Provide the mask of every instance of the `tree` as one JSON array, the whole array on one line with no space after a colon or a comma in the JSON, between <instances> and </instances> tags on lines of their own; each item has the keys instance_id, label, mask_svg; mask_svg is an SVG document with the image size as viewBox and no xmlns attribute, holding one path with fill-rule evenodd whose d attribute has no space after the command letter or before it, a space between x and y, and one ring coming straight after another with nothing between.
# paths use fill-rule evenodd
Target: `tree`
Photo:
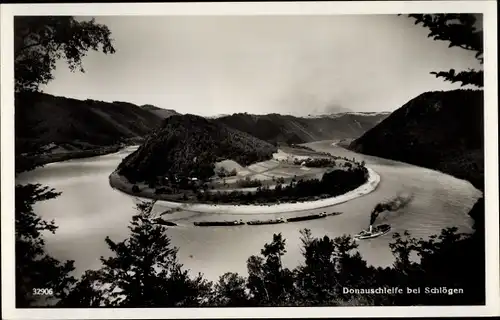
<instances>
[{"instance_id":1,"label":"tree","mask_svg":"<svg viewBox=\"0 0 500 320\"><path fill-rule=\"evenodd\" d=\"M320 238L313 238L310 229L305 229L300 231L302 244L302 253L305 259L305 263L296 269L296 284L298 288L299 300L305 305L331 305L333 302L337 304L355 298L348 294L343 293L342 288L368 287L366 282L368 277L372 275L373 271L369 270L366 263L358 252L352 253L358 246L350 236L342 236L331 239L327 236Z\"/></svg>"},{"instance_id":2,"label":"tree","mask_svg":"<svg viewBox=\"0 0 500 320\"><path fill-rule=\"evenodd\" d=\"M114 53L115 51L111 43L110 32L106 26L95 24L94 20L81 22L76 21L73 17L25 16L14 18L14 48L15 88L16 92L23 92L38 91L41 84L45 84L53 79L52 72L58 59L64 58L68 63L71 70L78 69L83 72L82 63L82 58L89 49L96 50L102 49L103 53ZM45 244L42 233L48 231L54 233L57 228L54 221L49 222L42 219L34 212L33 206L36 202L53 199L59 195L55 190L37 184L15 185L15 211L16 299L17 307L28 307L36 303L50 303L54 301L41 301L33 295L33 288L46 288L53 291L53 296L56 300L65 298L69 289L77 280L68 274L74 270L73 261L58 261L45 252ZM16 138L15 165L15 171L16 175L40 166L34 159L43 152L34 146L21 147ZM29 157L21 153L23 149L34 151Z\"/></svg>"},{"instance_id":3,"label":"tree","mask_svg":"<svg viewBox=\"0 0 500 320\"><path fill-rule=\"evenodd\" d=\"M211 291L211 284L203 279L201 275L191 278L188 273L178 261L177 256L178 249L171 246L170 240L166 233L167 227L155 224L151 220L151 214L152 202L144 202L137 205L139 213L133 217L129 228L131 232L130 237L120 242L115 242L108 237L104 239L114 255L108 258L101 257L103 267L94 274L93 283L80 283L75 292L64 304L76 304L90 301L85 295L105 297L101 303L106 306L135 307L174 307L185 306L190 307L203 305L208 302L208 295ZM97 295L95 288L99 287Z\"/></svg>"},{"instance_id":4,"label":"tree","mask_svg":"<svg viewBox=\"0 0 500 320\"><path fill-rule=\"evenodd\" d=\"M449 47L459 47L466 50L476 52L475 57L483 65L483 34L482 30L476 30L477 18L472 14L462 14L410 14L409 17L415 19L415 24L421 24L425 27L430 29L429 37L435 40L450 41ZM467 71L456 72L453 68L448 71L430 72L438 78L441 77L453 83L457 82L461 83L461 86L472 85L481 88L484 86L484 78L483 71L470 69Z\"/></svg>"},{"instance_id":5,"label":"tree","mask_svg":"<svg viewBox=\"0 0 500 320\"><path fill-rule=\"evenodd\" d=\"M68 308L82 308L97 307L105 305L106 301L106 298L102 291L103 285L102 280L101 282L102 275L99 271L87 270L77 283L72 287L68 295L57 303L57 307Z\"/></svg>"},{"instance_id":6,"label":"tree","mask_svg":"<svg viewBox=\"0 0 500 320\"><path fill-rule=\"evenodd\" d=\"M240 276L236 273L228 272L220 276L218 283L215 284L214 291L212 296L210 300L210 305L217 306L222 307L220 306L234 307L249 306L249 297L246 291L246 278Z\"/></svg>"},{"instance_id":7,"label":"tree","mask_svg":"<svg viewBox=\"0 0 500 320\"><path fill-rule=\"evenodd\" d=\"M412 252L416 249L417 241L413 238L411 236L409 232L405 231L402 237L402 235L398 233L394 233L393 238L395 242L390 243L389 246L395 258L394 267L395 270L405 275L409 274L416 265L416 263L411 260L411 256Z\"/></svg>"},{"instance_id":8,"label":"tree","mask_svg":"<svg viewBox=\"0 0 500 320\"><path fill-rule=\"evenodd\" d=\"M305 264L297 268L296 272L298 290L300 298L304 302L313 306L321 305L337 296L339 286L336 269L336 262L333 257L335 250L333 242L326 236L322 239L313 238L309 229L300 230L301 235L302 249L302 253L305 259Z\"/></svg>"},{"instance_id":9,"label":"tree","mask_svg":"<svg viewBox=\"0 0 500 320\"><path fill-rule=\"evenodd\" d=\"M282 264L281 257L286 253L285 244L285 240L280 233L273 235L273 241L269 244L265 244L261 252L261 256L251 256L247 262L247 267L249 275L248 280L248 287L255 303L262 305L271 305L275 306L282 305L287 305L290 301L292 297L293 285L293 274L288 268L284 268Z\"/></svg>"},{"instance_id":10,"label":"tree","mask_svg":"<svg viewBox=\"0 0 500 320\"><path fill-rule=\"evenodd\" d=\"M53 79L52 71L55 69L56 63L59 59L63 59L68 63L70 70L84 72L82 59L89 50L100 51L106 54L115 52L112 42L111 33L107 26L95 23L94 19L87 21L77 21L74 17L68 16L19 16L14 18L14 25L15 83L16 92L29 91L38 91L40 85L46 84Z\"/></svg>"},{"instance_id":11,"label":"tree","mask_svg":"<svg viewBox=\"0 0 500 320\"><path fill-rule=\"evenodd\" d=\"M37 216L33 210L34 203L55 198L60 194L51 189L37 184L29 184L25 185L17 185L15 195L15 238L16 292L16 307L29 307L36 303L44 303L39 296L34 295L33 290L37 288L53 290L52 298L60 299L66 296L72 284L76 282L75 278L68 274L74 270L73 261L67 261L61 262L53 258L45 252L45 242L41 234L46 231L54 233L57 228L53 221L46 221Z\"/></svg>"},{"instance_id":12,"label":"tree","mask_svg":"<svg viewBox=\"0 0 500 320\"><path fill-rule=\"evenodd\" d=\"M484 304L485 294L485 284L484 271L485 265L484 238L478 237L478 232L471 235L461 234L456 227L443 229L440 235L433 235L426 239L416 239L407 232L402 236L396 233L393 237L395 241L390 244L391 249L396 260L392 269L385 272L390 275L389 283L393 285L406 286L414 288L420 287L437 288L456 288L464 290L462 294L443 294L429 295L422 291L419 295L401 295L394 297L393 303L399 305L461 305Z\"/></svg>"},{"instance_id":13,"label":"tree","mask_svg":"<svg viewBox=\"0 0 500 320\"><path fill-rule=\"evenodd\" d=\"M435 287L460 288L464 290L463 294L453 295L445 295L436 297L432 299L424 295L421 302L428 304L440 304L444 305L459 304L483 304L485 300L485 254L484 239L478 236L481 232L476 231L473 235L469 235L458 233L457 227L447 228L442 230L440 235L431 237L425 240L421 239L419 240L415 250L420 258L420 269L426 276L421 279L421 284L430 287Z\"/></svg>"}]
</instances>

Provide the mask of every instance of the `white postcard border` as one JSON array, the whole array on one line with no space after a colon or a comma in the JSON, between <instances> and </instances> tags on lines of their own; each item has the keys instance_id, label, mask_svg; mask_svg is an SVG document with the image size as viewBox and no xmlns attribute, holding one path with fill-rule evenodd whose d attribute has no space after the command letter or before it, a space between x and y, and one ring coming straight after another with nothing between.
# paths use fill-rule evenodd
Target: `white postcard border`
<instances>
[{"instance_id":1,"label":"white postcard border","mask_svg":"<svg viewBox=\"0 0 500 320\"><path fill-rule=\"evenodd\" d=\"M45 319L150 318L209 318L288 317L292 318L313 317L398 317L498 315L500 311L499 258L498 149L497 30L496 1L382 1L346 2L299 2L207 3L139 3L45 4L10 4L1 6L1 82L1 151L2 273L2 317L6 319ZM485 108L485 165L486 239L486 267L487 297L486 306L406 307L380 307L262 308L234 308L124 309L15 309L14 280L14 165L14 122L13 39L13 16L18 15L238 15L306 15L351 14L446 13L483 13L484 32Z\"/></svg>"}]
</instances>

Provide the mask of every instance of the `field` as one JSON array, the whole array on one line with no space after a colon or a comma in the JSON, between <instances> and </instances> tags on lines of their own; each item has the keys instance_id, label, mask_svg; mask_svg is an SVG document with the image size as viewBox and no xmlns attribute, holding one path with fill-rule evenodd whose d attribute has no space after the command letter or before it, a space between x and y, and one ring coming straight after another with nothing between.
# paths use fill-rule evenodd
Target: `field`
<instances>
[{"instance_id":1,"label":"field","mask_svg":"<svg viewBox=\"0 0 500 320\"><path fill-rule=\"evenodd\" d=\"M288 147L280 147L277 153L273 154L273 159L252 164L246 167L240 165L234 161L230 160L226 160L216 163L216 169L223 168L228 172L235 170L237 175L222 178L214 177L210 182L210 187L213 187L212 192L221 191L227 192L237 190L246 190L251 191L257 187L245 188L241 188L237 183L243 179L259 180L262 186L268 186L272 187L276 185L277 179L282 179L281 182L288 183L294 179L299 180L320 179L329 168L311 168L294 164L294 159L304 160L308 158L325 158L325 155L315 152L303 149Z\"/></svg>"},{"instance_id":2,"label":"field","mask_svg":"<svg viewBox=\"0 0 500 320\"><path fill-rule=\"evenodd\" d=\"M369 175L363 165L355 161L305 149L287 147L278 149L273 155L272 159L243 166L235 161L226 159L215 163L215 175L206 180L199 180L192 177L185 181L184 187L180 187L166 183L159 186L144 182L131 183L126 177L117 172L110 177L110 182L112 186L124 192L147 198L189 204L207 204L211 205L222 203L229 205L267 205L279 203L313 201L339 196L362 185ZM323 179L328 172L327 182ZM356 168L365 170L364 173ZM347 174L339 173L343 171Z\"/></svg>"}]
</instances>

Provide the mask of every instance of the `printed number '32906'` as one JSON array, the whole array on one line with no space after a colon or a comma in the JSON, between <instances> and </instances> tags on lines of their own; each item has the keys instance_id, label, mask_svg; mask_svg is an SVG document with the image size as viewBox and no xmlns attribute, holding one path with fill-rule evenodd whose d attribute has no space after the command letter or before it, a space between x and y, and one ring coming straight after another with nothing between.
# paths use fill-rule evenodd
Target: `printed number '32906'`
<instances>
[{"instance_id":1,"label":"printed number '32906'","mask_svg":"<svg viewBox=\"0 0 500 320\"><path fill-rule=\"evenodd\" d=\"M53 289L51 288L33 288L33 294L36 295L53 295Z\"/></svg>"}]
</instances>

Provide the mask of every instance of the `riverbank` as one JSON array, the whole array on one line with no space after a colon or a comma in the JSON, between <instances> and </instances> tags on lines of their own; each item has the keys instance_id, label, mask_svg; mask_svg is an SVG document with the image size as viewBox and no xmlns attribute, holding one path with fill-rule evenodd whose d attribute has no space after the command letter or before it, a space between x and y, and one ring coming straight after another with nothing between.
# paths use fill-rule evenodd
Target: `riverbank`
<instances>
[{"instance_id":1,"label":"riverbank","mask_svg":"<svg viewBox=\"0 0 500 320\"><path fill-rule=\"evenodd\" d=\"M101 156L117 152L126 147L127 146L121 145L113 145L99 148L84 150L62 152L58 153L49 153L33 156L25 156L25 158L33 163L38 166L42 166L51 163L55 163L75 159L81 159L85 158Z\"/></svg>"},{"instance_id":2,"label":"riverbank","mask_svg":"<svg viewBox=\"0 0 500 320\"><path fill-rule=\"evenodd\" d=\"M373 170L367 167L368 173L368 179L364 184L355 189L338 196L318 200L290 203L284 203L261 205L234 205L218 204L186 203L165 200L163 195L154 194L152 190L147 189L137 192L132 191L133 185L115 171L109 177L109 182L112 188L135 197L144 198L152 200L156 200L155 206L160 206L165 208L165 210L172 209L180 209L186 211L205 213L223 213L246 214L255 214L299 211L317 209L328 207L346 202L374 191L377 187L380 181L380 176Z\"/></svg>"},{"instance_id":3,"label":"riverbank","mask_svg":"<svg viewBox=\"0 0 500 320\"><path fill-rule=\"evenodd\" d=\"M418 238L440 233L442 228L457 226L460 232L471 233L473 220L467 215L479 196L478 191L467 182L427 169L388 160L356 154L325 142L317 147L334 154L363 161L381 177L381 181L373 192L330 208L299 212L268 214L237 215L220 213L208 214L180 210L162 215L163 219L176 223L178 227L169 227L167 232L173 246L180 247L178 258L195 276L199 271L209 280L217 281L224 272L231 271L244 275L248 273L246 262L249 256L259 253L264 244L272 240L273 234L281 233L287 242L287 254L283 256L283 263L290 268L295 267L302 259L299 229L309 228L314 236L326 235L333 237L357 233L368 226L370 213L376 204L385 201L401 191L413 192L416 200L396 214L384 217L378 222L390 224L393 232L403 233L405 229ZM59 227L55 235L49 233L45 236L47 250L60 260L75 260L75 276L80 276L85 270L101 268L99 257L107 257L111 254L104 239L108 236L115 242L130 237L130 220L139 212L135 209L137 202L135 198L110 187L109 176L133 149L128 148L113 155L99 157L90 161L84 159L58 163L26 172L17 183L40 183L54 188L63 194L55 199L36 203L36 213L46 220L54 220ZM194 227L194 221L259 220L286 218L325 212L329 213L334 211L343 212L339 215L313 220L260 226L244 225L232 227ZM360 241L358 251L371 265L384 267L393 264L394 258L388 245L392 240L390 234L370 241ZM155 218L168 209L162 205L154 208ZM264 207L259 210L270 210Z\"/></svg>"},{"instance_id":4,"label":"riverbank","mask_svg":"<svg viewBox=\"0 0 500 320\"><path fill-rule=\"evenodd\" d=\"M64 143L51 143L43 146L31 147L26 150L18 156L16 156L16 162L18 158L24 162L25 161L36 166L43 166L47 164L60 162L77 159L81 159L102 156L112 154L129 147L140 146L144 141L145 137L134 137L121 140L121 141L111 145L97 145L82 141L76 141Z\"/></svg>"}]
</instances>

